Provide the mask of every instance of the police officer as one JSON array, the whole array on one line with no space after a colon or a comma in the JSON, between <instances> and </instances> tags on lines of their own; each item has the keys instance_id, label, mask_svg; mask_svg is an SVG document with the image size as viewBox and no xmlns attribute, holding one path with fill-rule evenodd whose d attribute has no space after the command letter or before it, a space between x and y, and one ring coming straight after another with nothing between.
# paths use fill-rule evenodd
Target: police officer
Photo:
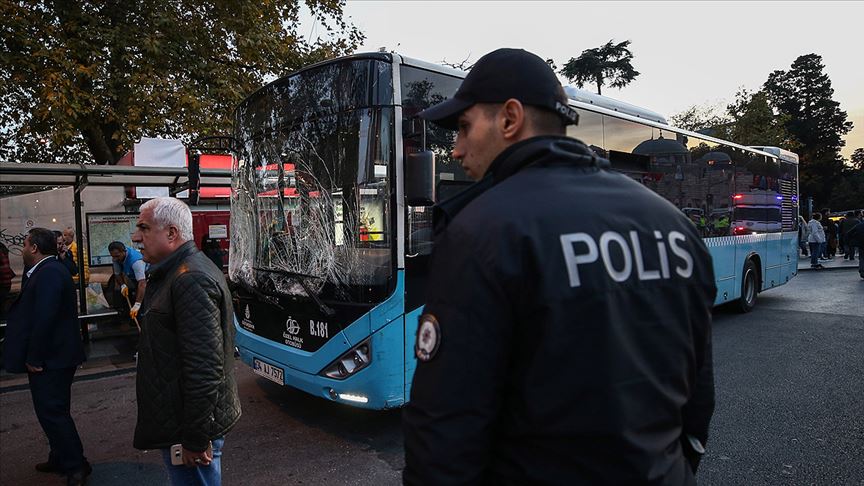
<instances>
[{"instance_id":1,"label":"police officer","mask_svg":"<svg viewBox=\"0 0 864 486\"><path fill-rule=\"evenodd\" d=\"M403 411L406 453L405 484L693 484L697 453L705 445L714 404L711 350L711 309L716 292L710 257L694 225L670 203L627 176L613 171L580 141L565 137L565 126L578 120L552 70L542 59L523 50L499 49L479 59L453 97L420 113L422 118L458 131L453 155L478 183L435 208L435 246L427 304L418 324L415 354L418 360L410 400Z\"/></svg>"}]
</instances>

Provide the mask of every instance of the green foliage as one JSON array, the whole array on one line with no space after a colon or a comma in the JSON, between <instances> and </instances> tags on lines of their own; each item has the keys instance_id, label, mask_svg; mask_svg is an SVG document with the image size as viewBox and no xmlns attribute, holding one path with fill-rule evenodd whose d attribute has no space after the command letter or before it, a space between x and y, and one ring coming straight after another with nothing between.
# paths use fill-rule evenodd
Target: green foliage
<instances>
[{"instance_id":1,"label":"green foliage","mask_svg":"<svg viewBox=\"0 0 864 486\"><path fill-rule=\"evenodd\" d=\"M611 40L598 48L584 50L578 58L571 58L559 72L571 82L581 88L588 83L596 84L598 94L602 94L601 89L605 84L606 80L610 80L609 86L616 88L622 88L634 80L640 73L633 68L631 62L633 57L628 47L632 43L628 40L615 44Z\"/></svg>"},{"instance_id":2,"label":"green foliage","mask_svg":"<svg viewBox=\"0 0 864 486\"><path fill-rule=\"evenodd\" d=\"M727 125L731 120L726 112L715 105L694 105L689 108L684 110L669 117L670 124L677 127L696 132L706 131Z\"/></svg>"},{"instance_id":3,"label":"green foliage","mask_svg":"<svg viewBox=\"0 0 864 486\"><path fill-rule=\"evenodd\" d=\"M726 108L731 121L722 137L736 143L749 146L753 145L782 147L793 152L798 149L798 144L785 128L788 121L788 115L775 115L773 110L764 91L750 92L742 88L738 92L734 101Z\"/></svg>"},{"instance_id":4,"label":"green foliage","mask_svg":"<svg viewBox=\"0 0 864 486\"><path fill-rule=\"evenodd\" d=\"M814 54L799 56L788 71L777 70L771 73L763 88L772 104L780 114L786 117L784 124L789 133L799 144L798 152L800 157L800 190L803 195L812 196L820 204L835 204L831 201L833 188L841 181L844 165L838 151L844 146L843 136L852 129L852 123L848 121L846 113L839 108L839 103L832 99L833 91L829 77L825 74L821 56Z\"/></svg>"},{"instance_id":5,"label":"green foliage","mask_svg":"<svg viewBox=\"0 0 864 486\"><path fill-rule=\"evenodd\" d=\"M842 172L838 183L833 187L831 203L831 207L843 210L859 209L864 207L864 148L857 148L852 154L848 163L844 168Z\"/></svg>"},{"instance_id":6,"label":"green foliage","mask_svg":"<svg viewBox=\"0 0 864 486\"><path fill-rule=\"evenodd\" d=\"M362 33L343 19L343 0L304 0L324 34L310 43L297 31L301 0L164 0L80 2L73 0L0 2L0 96L4 101L0 111L0 160L38 162L48 161L114 163L142 136L174 137L188 141L199 136L227 133L235 104L267 81L307 64L353 51L362 39Z\"/></svg>"},{"instance_id":7,"label":"green foliage","mask_svg":"<svg viewBox=\"0 0 864 486\"><path fill-rule=\"evenodd\" d=\"M847 168L842 172L838 182L833 188L830 207L840 210L848 210L864 208L864 170Z\"/></svg>"}]
</instances>

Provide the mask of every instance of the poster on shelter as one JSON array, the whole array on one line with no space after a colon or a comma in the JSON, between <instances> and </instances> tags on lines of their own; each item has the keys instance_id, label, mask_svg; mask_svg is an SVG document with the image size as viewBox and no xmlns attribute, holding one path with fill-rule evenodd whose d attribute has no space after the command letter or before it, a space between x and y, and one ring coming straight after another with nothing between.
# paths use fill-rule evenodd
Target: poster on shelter
<instances>
[{"instance_id":1,"label":"poster on shelter","mask_svg":"<svg viewBox=\"0 0 864 486\"><path fill-rule=\"evenodd\" d=\"M132 246L131 236L134 232L138 217L138 213L89 213L86 215L88 236L88 251L91 266L109 265L113 262L107 246L114 241L119 241L128 246Z\"/></svg>"}]
</instances>

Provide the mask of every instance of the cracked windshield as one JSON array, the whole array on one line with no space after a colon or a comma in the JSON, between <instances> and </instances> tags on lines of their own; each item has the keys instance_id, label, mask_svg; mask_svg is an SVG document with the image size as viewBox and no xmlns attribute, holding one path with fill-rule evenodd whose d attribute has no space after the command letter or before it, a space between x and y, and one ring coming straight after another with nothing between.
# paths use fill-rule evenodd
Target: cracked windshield
<instances>
[{"instance_id":1,"label":"cracked windshield","mask_svg":"<svg viewBox=\"0 0 864 486\"><path fill-rule=\"evenodd\" d=\"M392 231L390 223L393 108L361 108L339 111L369 98L366 87L379 63L364 61L340 69L331 67L316 73L306 73L302 82L292 79L283 86L267 87L260 93L266 102L256 105L254 100L238 110L238 128L244 151L234 167L234 204L237 209L232 216L233 234L230 276L233 281L271 298L288 297L309 297L351 302L375 302L384 295L392 274ZM308 96L310 87L319 91L315 97ZM307 110L296 104L302 100Z\"/></svg>"}]
</instances>

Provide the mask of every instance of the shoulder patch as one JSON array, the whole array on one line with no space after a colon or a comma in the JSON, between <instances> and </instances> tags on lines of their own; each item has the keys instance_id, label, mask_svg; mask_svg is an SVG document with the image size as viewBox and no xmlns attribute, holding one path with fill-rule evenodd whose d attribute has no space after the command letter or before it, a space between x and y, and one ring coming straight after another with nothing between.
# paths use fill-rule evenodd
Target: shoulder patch
<instances>
[{"instance_id":1,"label":"shoulder patch","mask_svg":"<svg viewBox=\"0 0 864 486\"><path fill-rule=\"evenodd\" d=\"M424 314L419 317L419 321L415 341L415 357L420 361L427 362L434 358L440 345L441 339L441 332L439 324L434 315L430 314Z\"/></svg>"}]
</instances>

